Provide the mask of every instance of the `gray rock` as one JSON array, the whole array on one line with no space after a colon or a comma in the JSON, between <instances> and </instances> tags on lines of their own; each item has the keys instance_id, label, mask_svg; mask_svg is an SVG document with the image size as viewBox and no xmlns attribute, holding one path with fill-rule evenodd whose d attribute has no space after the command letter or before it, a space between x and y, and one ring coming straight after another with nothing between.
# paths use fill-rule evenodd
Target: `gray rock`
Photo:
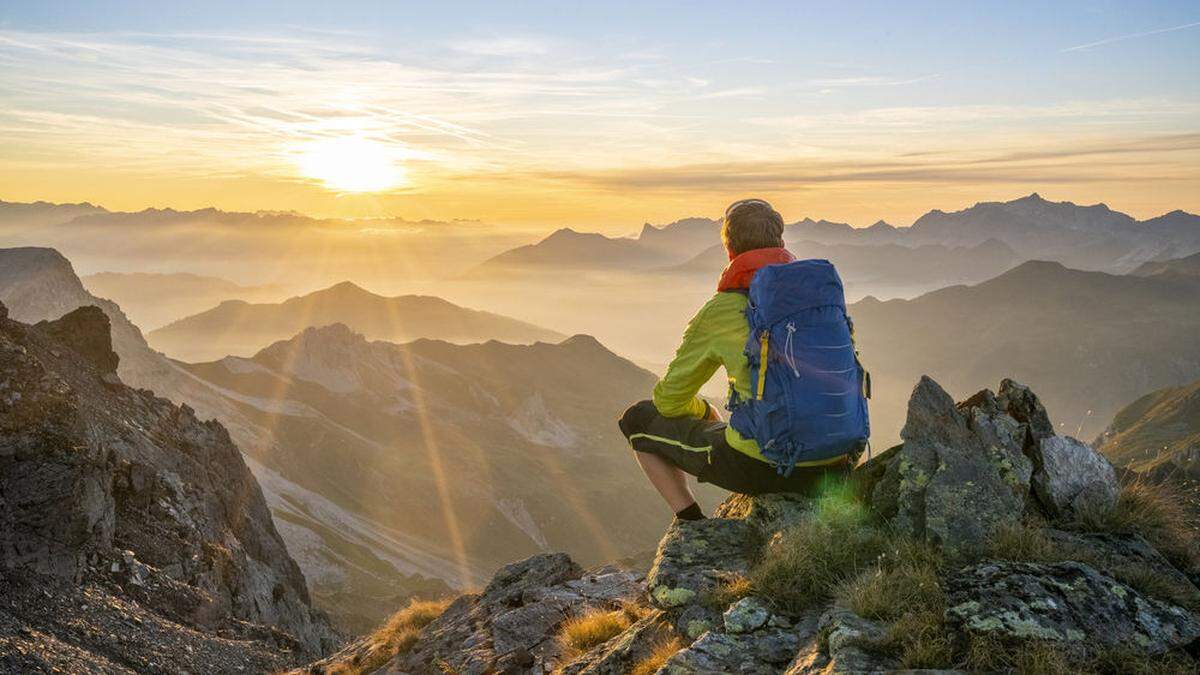
<instances>
[{"instance_id":1,"label":"gray rock","mask_svg":"<svg viewBox=\"0 0 1200 675\"><path fill-rule=\"evenodd\" d=\"M190 409L110 379L117 366L107 315L93 307L81 307L56 320L31 326L0 318L0 494L4 505L0 517L0 571L17 583L65 584L76 592L98 583L133 612L151 613L200 630L172 638L200 650L240 644L248 662L262 662L250 653L270 651L277 665L316 658L332 650L339 639L324 616L313 610L304 577L279 536L259 486L223 425L200 421ZM71 602L72 613L55 613L56 626L45 631L76 655L89 652L88 636L71 622L87 608ZM160 650L145 655L131 646L125 657L133 670L183 670L189 656Z\"/></svg>"},{"instance_id":2,"label":"gray rock","mask_svg":"<svg viewBox=\"0 0 1200 675\"><path fill-rule=\"evenodd\" d=\"M1040 440L1033 453L1036 467L1032 482L1033 489L1040 503L1052 517L1067 519L1084 512L1103 512L1112 508L1116 501L1119 491L1115 470L1108 460L1087 445L1071 437L1049 436Z\"/></svg>"},{"instance_id":3,"label":"gray rock","mask_svg":"<svg viewBox=\"0 0 1200 675\"><path fill-rule=\"evenodd\" d=\"M886 631L881 625L863 618L844 608L832 608L821 616L818 628L817 639L806 642L786 671L787 675L807 675L819 673L875 673L894 672L898 667L896 660L881 654L885 651Z\"/></svg>"},{"instance_id":4,"label":"gray rock","mask_svg":"<svg viewBox=\"0 0 1200 675\"><path fill-rule=\"evenodd\" d=\"M767 624L771 617L771 612L759 598L747 597L736 602L725 611L723 617L726 632L733 633L744 633L753 631Z\"/></svg>"},{"instance_id":5,"label":"gray rock","mask_svg":"<svg viewBox=\"0 0 1200 675\"><path fill-rule=\"evenodd\" d=\"M992 393L982 391L957 408L946 392L928 377L922 377L910 397L907 420L902 433L903 445L878 458L886 463L881 476L870 481L870 498L874 509L904 532L942 546L949 554L970 553L981 549L998 528L1019 523L1028 497L1032 465L1022 450L1027 429L1006 413ZM866 467L866 473L880 473L877 464Z\"/></svg>"},{"instance_id":6,"label":"gray rock","mask_svg":"<svg viewBox=\"0 0 1200 675\"><path fill-rule=\"evenodd\" d=\"M751 525L742 520L713 518L699 521L677 521L671 525L661 542L647 580L651 603L661 609L670 609L700 602L725 581L748 570L750 561L756 550L757 532Z\"/></svg>"},{"instance_id":7,"label":"gray rock","mask_svg":"<svg viewBox=\"0 0 1200 675\"><path fill-rule=\"evenodd\" d=\"M800 639L796 631L769 628L751 633L736 635L711 631L702 635L688 647L678 652L668 660L660 672L670 675L724 673L775 675L782 672L792 660L800 644Z\"/></svg>"},{"instance_id":8,"label":"gray rock","mask_svg":"<svg viewBox=\"0 0 1200 675\"><path fill-rule=\"evenodd\" d=\"M461 675L489 673L546 673L562 665L563 655L557 639L558 628L567 619L595 608L614 609L623 601L634 600L645 592L633 574L609 568L584 572L564 553L545 553L506 566L497 572L481 594L460 597L440 616L422 630L420 638L411 651L392 660L382 672L416 675L441 675L446 667ZM615 642L629 637L631 644L619 650L614 642L610 651L575 662L571 672L614 672L612 664L626 664L641 647L641 640L622 634ZM657 614L655 628L642 637L647 640L663 629L664 618ZM639 621L638 630L652 630Z\"/></svg>"},{"instance_id":9,"label":"gray rock","mask_svg":"<svg viewBox=\"0 0 1200 675\"><path fill-rule=\"evenodd\" d=\"M1135 534L1070 532L1056 529L1047 529L1044 534L1053 543L1066 551L1077 551L1075 559L1080 562L1084 562L1106 575L1117 577L1131 570L1146 571L1175 587L1182 597L1191 597L1196 606L1200 606L1200 592L1189 577L1174 566L1141 536Z\"/></svg>"},{"instance_id":10,"label":"gray rock","mask_svg":"<svg viewBox=\"0 0 1200 675\"><path fill-rule=\"evenodd\" d=\"M483 591L481 601L486 604L503 604L518 601L526 591L544 588L579 578L583 571L566 553L546 553L533 556L524 560L507 565L496 572L492 579Z\"/></svg>"},{"instance_id":11,"label":"gray rock","mask_svg":"<svg viewBox=\"0 0 1200 675\"><path fill-rule=\"evenodd\" d=\"M714 517L744 520L762 533L765 538L791 525L797 524L807 517L813 503L813 499L797 494L781 493L758 495L733 494L718 506L714 513Z\"/></svg>"},{"instance_id":12,"label":"gray rock","mask_svg":"<svg viewBox=\"0 0 1200 675\"><path fill-rule=\"evenodd\" d=\"M1100 647L1116 647L1133 649L1146 654L1158 654L1191 642L1200 636L1200 618L1182 608L1146 598L1132 588L1100 573L1089 566L1074 562L1052 564L993 562L972 566L951 575L947 583L949 606L946 616L951 624L968 633L989 634L1007 640L1047 640L1061 643L1067 649L1084 655Z\"/></svg>"}]
</instances>

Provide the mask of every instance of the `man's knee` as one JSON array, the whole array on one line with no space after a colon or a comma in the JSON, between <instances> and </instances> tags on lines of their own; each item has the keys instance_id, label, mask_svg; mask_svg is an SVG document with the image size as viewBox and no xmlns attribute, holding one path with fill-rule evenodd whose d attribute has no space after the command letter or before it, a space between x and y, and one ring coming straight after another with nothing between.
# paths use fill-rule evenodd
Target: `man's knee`
<instances>
[{"instance_id":1,"label":"man's knee","mask_svg":"<svg viewBox=\"0 0 1200 675\"><path fill-rule=\"evenodd\" d=\"M658 415L658 411L651 400L643 400L629 407L621 417L618 423L620 430L627 439L635 434L645 433L653 419Z\"/></svg>"}]
</instances>

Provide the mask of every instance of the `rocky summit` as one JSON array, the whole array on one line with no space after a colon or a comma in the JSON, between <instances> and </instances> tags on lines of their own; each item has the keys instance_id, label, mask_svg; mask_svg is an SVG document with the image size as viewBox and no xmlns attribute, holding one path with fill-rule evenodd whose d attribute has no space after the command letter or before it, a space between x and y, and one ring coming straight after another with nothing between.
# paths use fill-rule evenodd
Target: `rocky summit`
<instances>
[{"instance_id":1,"label":"rocky summit","mask_svg":"<svg viewBox=\"0 0 1200 675\"><path fill-rule=\"evenodd\" d=\"M107 316L97 307L82 307L57 320L29 325L10 320L0 304L0 672L96 672L100 673L263 672L313 660L332 650L338 640L324 616L312 609L303 576L279 537L256 481L221 424L199 421L190 409L121 384Z\"/></svg>"},{"instance_id":2,"label":"rocky summit","mask_svg":"<svg viewBox=\"0 0 1200 675\"><path fill-rule=\"evenodd\" d=\"M481 593L459 597L444 613L404 640L392 640L388 659L364 659L364 644L387 644L386 629L298 672L462 673L667 674L714 673L775 674L920 672L1196 672L1200 637L1200 595L1196 543L1187 530L1174 527L1171 495L1141 481L1119 484L1113 467L1085 443L1055 434L1046 409L1028 388L1009 380L957 403L933 380L923 377L911 394L903 443L865 462L846 481L832 482L819 495L732 495L706 520L671 524L646 575L606 568L584 572L564 554L542 554L502 569Z\"/></svg>"}]
</instances>

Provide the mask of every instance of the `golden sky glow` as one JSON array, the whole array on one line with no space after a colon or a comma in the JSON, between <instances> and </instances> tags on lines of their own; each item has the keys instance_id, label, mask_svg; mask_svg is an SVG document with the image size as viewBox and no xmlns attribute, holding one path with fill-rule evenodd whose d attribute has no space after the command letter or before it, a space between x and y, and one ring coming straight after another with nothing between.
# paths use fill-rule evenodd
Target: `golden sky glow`
<instances>
[{"instance_id":1,"label":"golden sky glow","mask_svg":"<svg viewBox=\"0 0 1200 675\"><path fill-rule=\"evenodd\" d=\"M1074 29L1003 36L965 35L931 43L915 20L886 51L870 41L842 45L806 15L804 39L763 45L744 35L703 40L694 26L679 26L682 37L664 42L622 23L600 40L569 21L560 34L543 30L446 29L417 41L396 38L387 27L317 30L254 27L220 31L35 30L10 19L0 33L0 200L90 201L121 211L150 207L295 210L315 215L471 219L534 229L569 225L621 232L690 215L717 215L730 200L753 194L773 200L787 218L822 217L865 226L880 218L904 225L931 208L952 209L1038 191L1052 199L1105 203L1142 218L1177 208L1200 212L1200 103L1197 99L1195 24L1162 20L1145 30L1120 32L1121 17Z\"/></svg>"}]
</instances>

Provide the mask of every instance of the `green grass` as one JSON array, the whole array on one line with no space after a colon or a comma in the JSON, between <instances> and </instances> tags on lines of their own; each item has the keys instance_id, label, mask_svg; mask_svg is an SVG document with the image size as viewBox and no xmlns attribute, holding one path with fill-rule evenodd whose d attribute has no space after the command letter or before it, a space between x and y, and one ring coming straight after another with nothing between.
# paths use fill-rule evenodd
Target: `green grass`
<instances>
[{"instance_id":1,"label":"green grass","mask_svg":"<svg viewBox=\"0 0 1200 675\"><path fill-rule=\"evenodd\" d=\"M871 524L867 511L854 497L850 486L837 486L816 501L812 518L785 530L767 546L760 559L746 575L747 589L780 610L792 613L820 604L831 598L838 585L873 567L886 548L888 538Z\"/></svg>"},{"instance_id":2,"label":"green grass","mask_svg":"<svg viewBox=\"0 0 1200 675\"><path fill-rule=\"evenodd\" d=\"M1034 675L1056 673L1104 674L1113 673L1196 672L1194 664L1185 656L1146 657L1115 650L1104 650L1090 658L1070 657L1061 645L1037 642L1007 643L980 634L956 640L944 621L947 600L941 583L946 563L937 548L898 534L872 522L859 502L848 491L834 490L819 500L811 519L787 529L771 542L745 577L731 581L713 596L723 603L753 593L781 610L794 613L832 600L863 617L885 623L888 631L887 647L907 669L964 668L970 670L1028 673ZM1115 508L1103 514L1088 514L1075 526L1082 530L1139 533L1178 566L1195 561L1196 547L1184 500L1168 488L1134 482L1123 488ZM1047 563L1074 560L1100 568L1145 595L1195 609L1197 599L1191 588L1181 588L1145 565L1106 566L1093 550L1053 541L1044 534L1045 523L1032 521L999 531L991 540L985 558Z\"/></svg>"}]
</instances>

